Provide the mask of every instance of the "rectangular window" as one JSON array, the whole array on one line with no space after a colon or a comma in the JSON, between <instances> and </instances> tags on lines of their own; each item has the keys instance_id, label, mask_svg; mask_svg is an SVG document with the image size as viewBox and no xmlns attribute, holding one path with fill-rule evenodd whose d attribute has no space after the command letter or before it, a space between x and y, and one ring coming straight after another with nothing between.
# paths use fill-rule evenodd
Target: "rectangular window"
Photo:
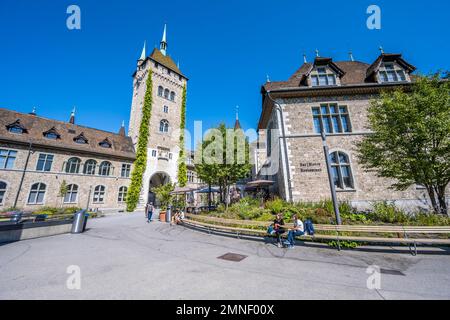
<instances>
[{"instance_id":1,"label":"rectangular window","mask_svg":"<svg viewBox=\"0 0 450 320\"><path fill-rule=\"evenodd\" d=\"M152 157L156 157L157 155L157 151L156 150L152 150Z\"/></svg>"},{"instance_id":2,"label":"rectangular window","mask_svg":"<svg viewBox=\"0 0 450 320\"><path fill-rule=\"evenodd\" d=\"M122 164L121 175L121 177L125 178L129 178L130 176L131 168L131 164Z\"/></svg>"},{"instance_id":3,"label":"rectangular window","mask_svg":"<svg viewBox=\"0 0 450 320\"><path fill-rule=\"evenodd\" d=\"M51 171L51 170L53 159L54 156L49 154L40 154L38 160L36 168L36 171L43 171L47 172Z\"/></svg>"},{"instance_id":4,"label":"rectangular window","mask_svg":"<svg viewBox=\"0 0 450 320\"><path fill-rule=\"evenodd\" d=\"M0 169L13 169L17 154L17 151L12 150L0 149Z\"/></svg>"},{"instance_id":5,"label":"rectangular window","mask_svg":"<svg viewBox=\"0 0 450 320\"><path fill-rule=\"evenodd\" d=\"M351 128L350 123L348 112L346 106L339 106L339 107L335 104L326 105L322 105L319 107L313 107L312 110L313 115L314 131L317 133L322 133L322 131L329 133L344 133L351 132Z\"/></svg>"}]
</instances>

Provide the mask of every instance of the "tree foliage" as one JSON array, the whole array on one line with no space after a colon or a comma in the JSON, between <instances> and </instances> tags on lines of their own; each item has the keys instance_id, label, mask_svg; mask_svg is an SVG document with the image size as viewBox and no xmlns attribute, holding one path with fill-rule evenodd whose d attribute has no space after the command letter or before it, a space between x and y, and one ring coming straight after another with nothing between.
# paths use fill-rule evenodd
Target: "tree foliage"
<instances>
[{"instance_id":1,"label":"tree foliage","mask_svg":"<svg viewBox=\"0 0 450 320\"><path fill-rule=\"evenodd\" d=\"M151 117L152 103L152 91L153 87L152 78L152 71L149 69L146 85L146 89L143 106L141 123L140 124L138 141L136 153L136 160L134 163L134 167L131 178L131 182L127 197L127 211L131 212L135 210L138 203L142 185L143 176L146 170L147 154L147 148L149 136L149 122Z\"/></svg>"},{"instance_id":2,"label":"tree foliage","mask_svg":"<svg viewBox=\"0 0 450 320\"><path fill-rule=\"evenodd\" d=\"M180 187L185 187L187 184L187 173L185 149L185 141L184 132L186 125L186 95L187 93L186 86L183 87L182 102L181 114L180 131L180 140L179 144L180 148L178 163L178 183Z\"/></svg>"},{"instance_id":3,"label":"tree foliage","mask_svg":"<svg viewBox=\"0 0 450 320\"><path fill-rule=\"evenodd\" d=\"M161 209L166 210L170 204L171 204L174 198L175 197L171 194L175 187L175 185L170 183L162 185L152 188L151 191L155 193L156 198L159 202L161 207Z\"/></svg>"},{"instance_id":4,"label":"tree foliage","mask_svg":"<svg viewBox=\"0 0 450 320\"><path fill-rule=\"evenodd\" d=\"M249 176L251 169L250 159L249 155L250 149L248 141L244 133L241 129L237 130L226 128L225 124L221 124L214 130L215 134L207 135L200 148L197 148L196 159L196 171L199 178L210 185L219 185L222 191L221 200L225 202L225 195L228 186L235 184L236 182ZM212 153L207 151L213 149Z\"/></svg>"},{"instance_id":5,"label":"tree foliage","mask_svg":"<svg viewBox=\"0 0 450 320\"><path fill-rule=\"evenodd\" d=\"M381 177L392 178L395 182L392 187L400 190L404 190L415 184L423 185L427 190L435 213L447 214L447 206L445 200L445 190L450 181L450 86L448 81L442 81L438 75L427 77L418 77L417 81L413 84L411 92L406 92L400 89L382 93L380 98L371 102L368 119L373 134L369 135L357 144L358 156L360 161L366 169L373 170Z\"/></svg>"}]
</instances>

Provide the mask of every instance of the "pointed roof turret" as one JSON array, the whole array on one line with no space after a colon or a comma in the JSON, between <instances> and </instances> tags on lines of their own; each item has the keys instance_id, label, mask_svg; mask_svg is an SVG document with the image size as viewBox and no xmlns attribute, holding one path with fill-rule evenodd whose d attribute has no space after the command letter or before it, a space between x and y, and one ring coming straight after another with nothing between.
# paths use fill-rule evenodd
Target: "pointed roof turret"
<instances>
[{"instance_id":1,"label":"pointed roof turret","mask_svg":"<svg viewBox=\"0 0 450 320\"><path fill-rule=\"evenodd\" d=\"M121 127L118 133L119 135L123 136L127 135L125 133L125 123L126 122L122 121Z\"/></svg>"},{"instance_id":2,"label":"pointed roof turret","mask_svg":"<svg viewBox=\"0 0 450 320\"><path fill-rule=\"evenodd\" d=\"M144 41L144 44L141 55L139 59L139 61L141 61L145 60L146 56L146 41Z\"/></svg>"},{"instance_id":3,"label":"pointed roof turret","mask_svg":"<svg viewBox=\"0 0 450 320\"><path fill-rule=\"evenodd\" d=\"M72 111L70 116L69 123L74 124L75 124L75 114L76 108L74 107Z\"/></svg>"},{"instance_id":4,"label":"pointed roof turret","mask_svg":"<svg viewBox=\"0 0 450 320\"><path fill-rule=\"evenodd\" d=\"M234 129L236 130L241 129L241 126L239 120L239 113L238 115L239 110L239 106L236 106L236 119Z\"/></svg>"},{"instance_id":5,"label":"pointed roof turret","mask_svg":"<svg viewBox=\"0 0 450 320\"><path fill-rule=\"evenodd\" d=\"M167 27L165 23L164 28L162 39L160 43L160 49L161 53L165 56L167 55Z\"/></svg>"}]
</instances>

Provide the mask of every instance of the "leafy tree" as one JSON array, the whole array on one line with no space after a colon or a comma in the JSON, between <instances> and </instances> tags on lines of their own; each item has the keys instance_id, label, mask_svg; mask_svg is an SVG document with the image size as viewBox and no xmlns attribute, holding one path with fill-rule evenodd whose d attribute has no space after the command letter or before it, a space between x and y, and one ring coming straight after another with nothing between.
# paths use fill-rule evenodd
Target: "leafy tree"
<instances>
[{"instance_id":1,"label":"leafy tree","mask_svg":"<svg viewBox=\"0 0 450 320\"><path fill-rule=\"evenodd\" d=\"M142 185L143 176L146 169L147 155L147 148L149 136L149 122L151 117L152 103L152 89L153 85L152 80L152 72L150 69L149 71L146 83L146 92L144 98L144 103L142 113L142 117L140 125L136 156L136 160L134 163L134 168L132 174L130 187L127 196L127 211L131 212L135 210L138 202Z\"/></svg>"},{"instance_id":2,"label":"leafy tree","mask_svg":"<svg viewBox=\"0 0 450 320\"><path fill-rule=\"evenodd\" d=\"M58 192L58 197L62 198L61 199L61 207L63 203L63 200L65 196L68 191L68 186L66 181L64 180L63 180L60 185L59 191Z\"/></svg>"},{"instance_id":3,"label":"leafy tree","mask_svg":"<svg viewBox=\"0 0 450 320\"><path fill-rule=\"evenodd\" d=\"M202 143L201 148L197 148L197 152L196 159L201 159L201 161L196 161L196 169L198 177L210 185L217 184L221 187L221 201L225 202L228 187L234 184L238 181L249 176L251 168L249 153L250 148L248 141L244 133L241 129L235 130L230 128L226 128L225 124L220 124L212 134L208 135ZM200 149L202 154L197 154Z\"/></svg>"},{"instance_id":4,"label":"leafy tree","mask_svg":"<svg viewBox=\"0 0 450 320\"><path fill-rule=\"evenodd\" d=\"M171 194L175 187L175 185L170 183L156 187L152 188L152 190L151 191L155 193L156 198L160 203L162 209L165 211L172 202L174 198L175 197Z\"/></svg>"},{"instance_id":5,"label":"leafy tree","mask_svg":"<svg viewBox=\"0 0 450 320\"><path fill-rule=\"evenodd\" d=\"M178 183L180 187L185 187L187 184L187 169L185 159L186 161L185 148L185 139L184 134L186 118L186 86L183 87L182 104L181 112L180 135L180 149L178 163Z\"/></svg>"},{"instance_id":6,"label":"leafy tree","mask_svg":"<svg viewBox=\"0 0 450 320\"><path fill-rule=\"evenodd\" d=\"M445 190L450 181L450 82L441 80L438 75L428 77L418 77L410 92L406 92L400 89L394 91L382 93L380 99L372 101L369 111L368 120L373 133L364 138L357 146L360 161L366 169L372 169L381 177L392 178L395 182L392 187L403 191L412 185L417 184L424 186L428 193L433 208L436 213L447 214L447 205L445 199Z\"/></svg>"}]
</instances>

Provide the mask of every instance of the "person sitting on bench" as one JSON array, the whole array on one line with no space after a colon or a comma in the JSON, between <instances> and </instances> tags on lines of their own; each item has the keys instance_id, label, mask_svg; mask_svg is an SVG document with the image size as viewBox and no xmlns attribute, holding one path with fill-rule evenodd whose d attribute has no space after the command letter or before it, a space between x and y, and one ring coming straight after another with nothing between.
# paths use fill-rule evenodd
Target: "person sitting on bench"
<instances>
[{"instance_id":1,"label":"person sitting on bench","mask_svg":"<svg viewBox=\"0 0 450 320\"><path fill-rule=\"evenodd\" d=\"M281 213L278 213L273 223L275 233L277 237L277 244L279 248L282 248L283 246L281 238L281 235L285 233L286 231L282 226L285 224Z\"/></svg>"},{"instance_id":2,"label":"person sitting on bench","mask_svg":"<svg viewBox=\"0 0 450 320\"><path fill-rule=\"evenodd\" d=\"M295 242L295 237L304 235L304 227L303 222L299 219L298 218L297 214L294 214L293 217L294 229L288 231L288 239L284 244L288 246L290 249L294 248Z\"/></svg>"}]
</instances>

